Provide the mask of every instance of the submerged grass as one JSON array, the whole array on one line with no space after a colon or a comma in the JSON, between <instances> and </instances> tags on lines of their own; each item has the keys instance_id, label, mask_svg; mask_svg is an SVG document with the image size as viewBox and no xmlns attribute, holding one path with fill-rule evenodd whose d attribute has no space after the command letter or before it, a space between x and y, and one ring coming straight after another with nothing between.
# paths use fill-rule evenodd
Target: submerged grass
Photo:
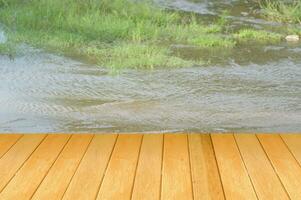
<instances>
[{"instance_id":1,"label":"submerged grass","mask_svg":"<svg viewBox=\"0 0 301 200\"><path fill-rule=\"evenodd\" d=\"M226 37L225 34L226 27L225 19L222 18L214 24L209 25L205 25L194 16L189 14L185 14L156 7L151 2L145 1L111 0L33 0L29 1L17 0L0 0L0 21L10 28L9 36L11 44L24 43L24 42L37 47L63 53L68 52L73 54L90 58L98 62L98 64L112 68L117 70L125 67L130 68L142 68L171 67L195 65L201 62L197 60L186 60L177 55L170 50L169 46L173 44L185 44L197 46L203 48L231 48L235 46L237 38L231 34ZM263 39L252 33L248 38L259 39ZM0 47L3 53L9 50L5 47ZM238 38L246 38L240 32ZM274 35L264 35L267 37Z\"/></svg>"}]
</instances>

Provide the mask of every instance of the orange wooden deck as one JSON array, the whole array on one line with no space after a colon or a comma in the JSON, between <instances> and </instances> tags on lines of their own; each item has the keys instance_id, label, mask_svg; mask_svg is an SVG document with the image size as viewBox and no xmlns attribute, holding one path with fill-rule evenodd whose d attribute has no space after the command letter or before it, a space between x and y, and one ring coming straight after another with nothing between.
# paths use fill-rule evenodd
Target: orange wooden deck
<instances>
[{"instance_id":1,"label":"orange wooden deck","mask_svg":"<svg viewBox=\"0 0 301 200\"><path fill-rule=\"evenodd\" d=\"M98 134L93 135L73 134L54 134L48 135L38 134L14 135L0 134L0 200L22 200L26 199L47 200L66 199L71 200L114 199L118 200L129 199L141 200L170 199L188 200L193 199L233 199L238 200L249 199L301 199L301 135L295 134L203 134Z\"/></svg>"}]
</instances>

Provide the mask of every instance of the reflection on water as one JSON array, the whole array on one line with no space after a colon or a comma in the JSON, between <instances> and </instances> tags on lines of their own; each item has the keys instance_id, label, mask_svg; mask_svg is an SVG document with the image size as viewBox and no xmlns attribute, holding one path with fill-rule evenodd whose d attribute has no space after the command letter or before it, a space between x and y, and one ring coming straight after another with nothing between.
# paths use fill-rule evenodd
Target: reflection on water
<instances>
[{"instance_id":1,"label":"reflection on water","mask_svg":"<svg viewBox=\"0 0 301 200\"><path fill-rule=\"evenodd\" d=\"M239 47L231 51L219 52L180 48L174 47L174 51L179 51L184 57L200 57L209 61L207 66L175 69L159 69L151 71L144 71L128 70L118 75L113 76L103 67L87 64L47 53L24 46L20 54L13 61L5 56L0 56L0 132L124 132L189 131L199 131L203 132L216 131L275 132L301 132L301 51L300 44L290 45L284 43L274 46L251 46ZM212 9L217 1L170 1L175 5L180 5L185 11L189 8L202 10L203 14L211 14L218 13L219 9ZM224 1L218 8L229 6L231 1ZM254 16L244 17L252 20Z\"/></svg>"}]
</instances>

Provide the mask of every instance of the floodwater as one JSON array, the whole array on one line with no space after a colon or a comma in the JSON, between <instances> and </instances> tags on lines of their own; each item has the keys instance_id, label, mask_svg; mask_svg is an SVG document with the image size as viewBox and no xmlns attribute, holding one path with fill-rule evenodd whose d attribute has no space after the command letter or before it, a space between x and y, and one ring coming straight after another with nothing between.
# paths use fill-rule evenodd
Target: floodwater
<instances>
[{"instance_id":1,"label":"floodwater","mask_svg":"<svg viewBox=\"0 0 301 200\"><path fill-rule=\"evenodd\" d=\"M230 51L221 52L198 50L187 47L173 47L175 51L181 52L185 56L206 58L209 63L205 66L186 67L173 69L139 70L126 70L117 75L113 75L104 67L99 66L49 53L26 46L20 46L20 52L14 60L6 56L0 56L0 132L179 132L183 131L204 132L301 132L301 43L291 44L285 42L276 45L256 46L240 46ZM278 25L259 18L256 13L246 15L252 5L241 1L208 1L160 0L161 5L176 9L198 13L205 17L213 17L219 15L225 8L230 11L231 23L235 25L249 24L258 28L265 27L274 27ZM0 31L0 43L5 40L4 33Z\"/></svg>"}]
</instances>

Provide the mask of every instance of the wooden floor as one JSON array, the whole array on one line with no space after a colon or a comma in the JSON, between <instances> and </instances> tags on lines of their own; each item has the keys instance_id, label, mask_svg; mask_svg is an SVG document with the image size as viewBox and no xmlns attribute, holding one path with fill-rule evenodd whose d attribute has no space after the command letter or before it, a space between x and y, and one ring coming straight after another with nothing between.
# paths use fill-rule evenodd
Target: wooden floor
<instances>
[{"instance_id":1,"label":"wooden floor","mask_svg":"<svg viewBox=\"0 0 301 200\"><path fill-rule=\"evenodd\" d=\"M188 200L193 199L235 199L239 200L264 199L292 199L301 200L301 134L279 134L210 134L138 134L134 135L128 134L71 135L67 134L45 135L10 135L0 134L0 200L22 200L27 199L44 200L69 199L67 200L114 199L118 200L129 199L141 200L170 199Z\"/></svg>"}]
</instances>

